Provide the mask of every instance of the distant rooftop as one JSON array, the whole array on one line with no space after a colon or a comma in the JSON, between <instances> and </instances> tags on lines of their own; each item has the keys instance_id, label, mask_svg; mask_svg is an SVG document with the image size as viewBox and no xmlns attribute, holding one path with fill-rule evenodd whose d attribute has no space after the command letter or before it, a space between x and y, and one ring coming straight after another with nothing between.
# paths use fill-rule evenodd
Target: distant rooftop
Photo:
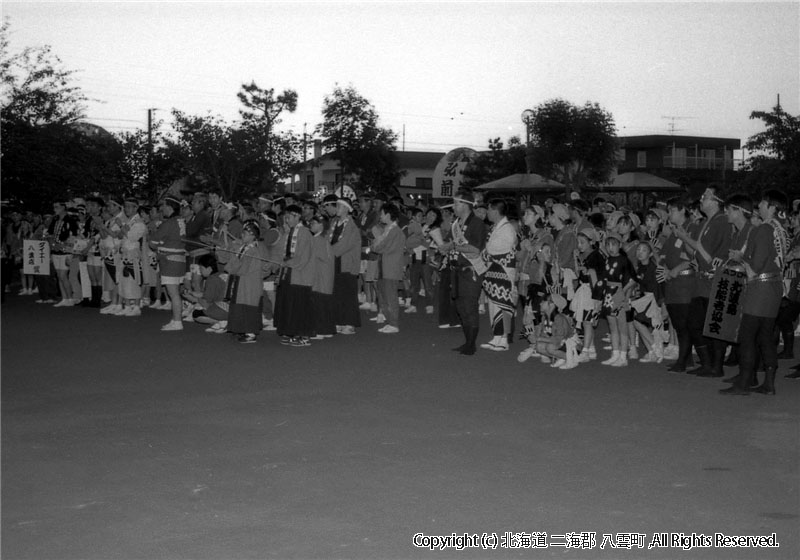
<instances>
[{"instance_id":1,"label":"distant rooftop","mask_svg":"<svg viewBox=\"0 0 800 560\"><path fill-rule=\"evenodd\" d=\"M697 145L701 149L718 149L724 147L728 149L735 150L741 148L741 140L737 138L726 138L699 136L667 135L642 135L640 136L620 136L619 139L623 148L642 148L658 146L668 146L674 144L684 147Z\"/></svg>"}]
</instances>

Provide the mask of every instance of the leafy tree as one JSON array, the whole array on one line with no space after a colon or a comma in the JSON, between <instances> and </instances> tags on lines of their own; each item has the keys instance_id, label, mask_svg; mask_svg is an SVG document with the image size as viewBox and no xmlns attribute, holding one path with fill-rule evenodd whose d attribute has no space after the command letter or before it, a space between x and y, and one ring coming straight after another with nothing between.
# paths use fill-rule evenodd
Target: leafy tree
<instances>
[{"instance_id":1,"label":"leafy tree","mask_svg":"<svg viewBox=\"0 0 800 560\"><path fill-rule=\"evenodd\" d=\"M175 137L167 140L166 145L185 175L200 186L220 188L229 200L251 195L270 189L274 178L285 175L297 159L300 142L293 134L271 135L272 158L268 156L264 149L267 131L256 122L246 121L239 126L228 125L220 116L190 116L178 110L173 110ZM265 169L272 169L272 175L264 175Z\"/></svg>"},{"instance_id":2,"label":"leafy tree","mask_svg":"<svg viewBox=\"0 0 800 560\"><path fill-rule=\"evenodd\" d=\"M379 127L377 113L369 101L358 93L353 86L342 88L337 86L331 95L325 97L323 105L323 123L317 127L317 132L325 138L323 145L328 153L334 153L340 163L343 181L349 175L357 188L373 188L386 191L396 187L401 176L396 157L396 149L397 135L390 129Z\"/></svg>"},{"instance_id":3,"label":"leafy tree","mask_svg":"<svg viewBox=\"0 0 800 560\"><path fill-rule=\"evenodd\" d=\"M86 97L79 87L71 84L75 71L63 69L63 63L57 55L53 54L50 46L26 47L20 53L9 54L9 24L7 19L0 28L0 100L2 100L2 121L12 123L24 123L31 126L41 126L53 124L67 124L75 122L84 117Z\"/></svg>"},{"instance_id":4,"label":"leafy tree","mask_svg":"<svg viewBox=\"0 0 800 560\"><path fill-rule=\"evenodd\" d=\"M508 141L508 149L499 138L489 139L489 152L480 153L471 164L464 169L462 182L463 186L473 188L485 183L506 177L513 174L526 172L526 165L525 160L526 150L518 136L513 136Z\"/></svg>"},{"instance_id":5,"label":"leafy tree","mask_svg":"<svg viewBox=\"0 0 800 560\"><path fill-rule=\"evenodd\" d=\"M553 99L534 108L530 122L531 144L529 151L531 170L546 177L553 178L567 185L568 190L579 190L585 186L601 184L607 181L616 165L617 147L616 127L612 115L595 103L586 102L581 108L561 99Z\"/></svg>"},{"instance_id":6,"label":"leafy tree","mask_svg":"<svg viewBox=\"0 0 800 560\"><path fill-rule=\"evenodd\" d=\"M253 141L259 144L266 157L260 161L264 176L262 183L268 190L272 190L276 184L278 179L286 177L290 167L297 162L299 143L292 133L275 134L275 127L281 122L280 115L285 111L291 113L297 109L298 95L295 90L288 89L276 96L274 89L263 89L258 87L254 81L247 85L242 85L237 96L245 108L239 111L243 121L243 129L247 131Z\"/></svg>"},{"instance_id":7,"label":"leafy tree","mask_svg":"<svg viewBox=\"0 0 800 560\"><path fill-rule=\"evenodd\" d=\"M745 163L740 188L750 191L759 191L763 189L776 188L787 191L792 195L800 195L800 116L789 115L778 104L771 112L753 111L749 118L763 120L767 129L750 137L743 147L751 153Z\"/></svg>"},{"instance_id":8,"label":"leafy tree","mask_svg":"<svg viewBox=\"0 0 800 560\"><path fill-rule=\"evenodd\" d=\"M168 144L161 128L163 121L158 120L152 125L152 148L146 130L138 129L132 132L124 132L116 135L123 154L117 164L120 182L117 194L138 196L146 200L154 201L176 180L183 176L179 155L172 144Z\"/></svg>"},{"instance_id":9,"label":"leafy tree","mask_svg":"<svg viewBox=\"0 0 800 560\"><path fill-rule=\"evenodd\" d=\"M120 152L113 137L98 127L78 122L84 116L84 103L87 99L80 89L72 83L74 71L66 70L58 56L54 54L49 46L24 48L20 53L10 53L8 40L9 24L7 20L0 28L0 85L2 152L0 159L3 171L3 185L4 197L33 209L44 209L56 198L67 198L96 190L105 190L116 181L115 168Z\"/></svg>"}]
</instances>

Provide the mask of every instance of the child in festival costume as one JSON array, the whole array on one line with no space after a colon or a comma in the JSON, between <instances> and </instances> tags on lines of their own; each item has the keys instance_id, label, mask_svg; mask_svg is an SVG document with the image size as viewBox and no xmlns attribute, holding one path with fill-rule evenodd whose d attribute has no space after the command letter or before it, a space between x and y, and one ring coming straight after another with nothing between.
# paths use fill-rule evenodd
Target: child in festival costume
<instances>
[{"instance_id":1,"label":"child in festival costume","mask_svg":"<svg viewBox=\"0 0 800 560\"><path fill-rule=\"evenodd\" d=\"M227 330L238 335L238 342L246 344L255 342L257 335L262 329L261 307L262 287L266 257L264 249L259 243L260 229L256 220L244 222L242 230L242 246L231 258L224 269L230 274L228 290L230 294L230 301Z\"/></svg>"},{"instance_id":2,"label":"child in festival costume","mask_svg":"<svg viewBox=\"0 0 800 560\"><path fill-rule=\"evenodd\" d=\"M213 325L207 332L226 332L229 304L225 299L229 274L218 272L218 265L216 257L209 253L200 256L197 261L200 273L204 280L203 290L201 294L194 292L187 292L183 294L184 299L194 304L190 307L190 315L184 320L192 320L197 323Z\"/></svg>"},{"instance_id":3,"label":"child in festival costume","mask_svg":"<svg viewBox=\"0 0 800 560\"><path fill-rule=\"evenodd\" d=\"M656 272L656 265L653 259L653 249L649 243L642 241L636 248L635 253L638 263L636 271L636 279L641 297L634 299L631 303L634 313L634 325L648 351L639 361L645 363L652 362L661 363L664 358L664 342L670 337L664 330L661 309L663 302L663 285L658 282Z\"/></svg>"},{"instance_id":4,"label":"child in festival costume","mask_svg":"<svg viewBox=\"0 0 800 560\"><path fill-rule=\"evenodd\" d=\"M526 302L523 317L523 337L530 341L530 337L542 323L541 304L548 294L558 289L558 285L552 263L552 244L545 242L539 246L532 258L534 262L528 267L530 271ZM539 356L534 342L517 356L517 361L521 363L527 361L530 357Z\"/></svg>"},{"instance_id":5,"label":"child in festival costume","mask_svg":"<svg viewBox=\"0 0 800 560\"><path fill-rule=\"evenodd\" d=\"M571 369L578 365L575 343L575 332L572 320L563 313L567 303L563 296L556 294L552 294L542 302L540 307L543 317L542 329L533 338L539 353L551 361L551 367L562 369Z\"/></svg>"},{"instance_id":6,"label":"child in festival costume","mask_svg":"<svg viewBox=\"0 0 800 560\"><path fill-rule=\"evenodd\" d=\"M581 362L587 362L597 358L594 342L594 334L603 294L603 276L605 269L605 258L597 247L597 234L594 228L585 228L578 233L577 237L578 247L576 251L576 269L579 285L570 307L575 315L577 328L583 330L583 350L577 359Z\"/></svg>"},{"instance_id":7,"label":"child in festival costume","mask_svg":"<svg viewBox=\"0 0 800 560\"><path fill-rule=\"evenodd\" d=\"M621 241L619 235L613 232L606 235L605 245L608 253L604 283L605 288L602 309L602 315L608 319L612 348L612 356L601 363L619 367L628 365L628 342L627 317L630 313L629 294L635 283L635 272L627 256L621 252Z\"/></svg>"}]
</instances>

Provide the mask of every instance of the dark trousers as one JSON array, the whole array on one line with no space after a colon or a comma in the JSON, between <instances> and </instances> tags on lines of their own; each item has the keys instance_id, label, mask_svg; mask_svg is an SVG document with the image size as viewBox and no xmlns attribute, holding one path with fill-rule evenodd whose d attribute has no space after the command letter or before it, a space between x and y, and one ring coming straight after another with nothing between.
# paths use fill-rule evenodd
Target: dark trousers
<instances>
[{"instance_id":1,"label":"dark trousers","mask_svg":"<svg viewBox=\"0 0 800 560\"><path fill-rule=\"evenodd\" d=\"M35 275L35 282L39 290L39 296L41 300L55 299L59 299L59 293L58 280L55 271L51 268L51 273L49 276L41 275Z\"/></svg>"},{"instance_id":2,"label":"dark trousers","mask_svg":"<svg viewBox=\"0 0 800 560\"><path fill-rule=\"evenodd\" d=\"M743 387L749 387L750 381L755 372L756 364L760 353L765 368L777 368L777 350L773 335L775 323L775 318L760 317L744 314L742 318L739 331L740 355L740 372Z\"/></svg>"},{"instance_id":3,"label":"dark trousers","mask_svg":"<svg viewBox=\"0 0 800 560\"><path fill-rule=\"evenodd\" d=\"M455 280L453 290L455 297L455 305L463 327L479 328L479 306L478 304L481 291L481 282L472 269L466 269L464 270L456 270L454 276Z\"/></svg>"},{"instance_id":4,"label":"dark trousers","mask_svg":"<svg viewBox=\"0 0 800 560\"><path fill-rule=\"evenodd\" d=\"M778 338L783 334L783 341L785 346L784 350L792 351L794 336L794 322L800 314L800 302L792 301L786 298L783 298L778 314L775 321L776 335Z\"/></svg>"},{"instance_id":5,"label":"dark trousers","mask_svg":"<svg viewBox=\"0 0 800 560\"><path fill-rule=\"evenodd\" d=\"M679 345L679 355L678 362L685 365L691 353L692 342L689 327L689 317L691 306L688 304L666 304L670 322L675 330Z\"/></svg>"},{"instance_id":6,"label":"dark trousers","mask_svg":"<svg viewBox=\"0 0 800 560\"><path fill-rule=\"evenodd\" d=\"M455 325L459 324L459 318L457 313L452 289L453 280L450 268L446 268L440 272L440 275L437 292L438 306L438 323L441 325Z\"/></svg>"},{"instance_id":7,"label":"dark trousers","mask_svg":"<svg viewBox=\"0 0 800 560\"><path fill-rule=\"evenodd\" d=\"M711 346L712 340L703 336L706 314L709 302L709 297L696 297L691 300L689 305L688 326L691 342L696 348L704 346Z\"/></svg>"}]
</instances>

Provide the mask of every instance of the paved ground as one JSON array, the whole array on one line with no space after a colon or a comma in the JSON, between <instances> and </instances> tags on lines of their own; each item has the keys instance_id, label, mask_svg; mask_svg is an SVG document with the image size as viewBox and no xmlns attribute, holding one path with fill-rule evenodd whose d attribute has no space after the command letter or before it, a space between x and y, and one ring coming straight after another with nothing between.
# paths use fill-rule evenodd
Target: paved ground
<instances>
[{"instance_id":1,"label":"paved ground","mask_svg":"<svg viewBox=\"0 0 800 560\"><path fill-rule=\"evenodd\" d=\"M256 345L239 345L227 336L208 335L195 325L180 333L160 333L167 312L146 311L140 319L99 316L95 310L56 309L11 296L2 307L2 555L3 559L344 558L800 558L799 422L800 382L778 378L777 396L722 397L718 381L666 373L664 366L644 365L618 369L597 365L559 372L537 363L517 364L516 353L481 352L470 359L449 351L459 343L459 332L438 330L428 316L403 316L400 335L378 335L371 323L357 334L299 349L279 346L276 336L265 333ZM413 548L412 535L466 534L547 533L549 548L429 551ZM648 548L655 533L681 533L778 536L779 549ZM605 533L616 543L630 533L644 533L644 549L600 548ZM587 551L558 545L566 533L595 533L595 547Z\"/></svg>"}]
</instances>

